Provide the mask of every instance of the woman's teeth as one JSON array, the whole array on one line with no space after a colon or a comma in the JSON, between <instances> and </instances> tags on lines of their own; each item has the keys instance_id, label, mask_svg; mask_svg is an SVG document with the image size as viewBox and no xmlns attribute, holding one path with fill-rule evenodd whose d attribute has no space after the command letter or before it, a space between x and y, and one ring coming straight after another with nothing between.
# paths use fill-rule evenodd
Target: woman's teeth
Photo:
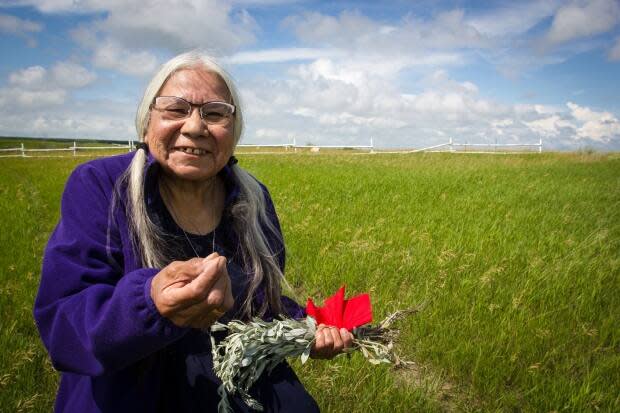
<instances>
[{"instance_id":1,"label":"woman's teeth","mask_svg":"<svg viewBox=\"0 0 620 413\"><path fill-rule=\"evenodd\" d=\"M206 151L204 149L196 148L183 147L179 147L175 149L181 151L183 151L182 152L195 155L202 155L206 154Z\"/></svg>"}]
</instances>

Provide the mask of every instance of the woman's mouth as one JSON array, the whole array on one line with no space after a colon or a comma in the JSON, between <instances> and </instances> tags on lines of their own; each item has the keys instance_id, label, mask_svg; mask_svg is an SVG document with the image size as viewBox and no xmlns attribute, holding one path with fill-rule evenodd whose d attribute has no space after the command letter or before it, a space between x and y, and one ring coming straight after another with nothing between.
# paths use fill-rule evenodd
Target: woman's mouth
<instances>
[{"instance_id":1,"label":"woman's mouth","mask_svg":"<svg viewBox=\"0 0 620 413\"><path fill-rule=\"evenodd\" d=\"M176 147L172 149L175 151L179 151L183 152L187 154L196 155L204 155L208 152L204 149L191 147Z\"/></svg>"}]
</instances>

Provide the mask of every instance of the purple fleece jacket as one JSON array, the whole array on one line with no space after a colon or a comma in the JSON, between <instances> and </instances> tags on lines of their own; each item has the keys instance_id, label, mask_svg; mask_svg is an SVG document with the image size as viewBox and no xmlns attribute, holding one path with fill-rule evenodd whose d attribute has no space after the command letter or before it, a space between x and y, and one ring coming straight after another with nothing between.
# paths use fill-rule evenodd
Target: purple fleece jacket
<instances>
[{"instance_id":1,"label":"purple fleece jacket","mask_svg":"<svg viewBox=\"0 0 620 413\"><path fill-rule=\"evenodd\" d=\"M219 398L216 392L220 382L212 371L211 351L208 336L199 330L178 327L158 313L150 295L151 281L160 269L143 267L134 253L128 230L124 206L125 196L121 190L120 206L110 213L114 184L129 164L134 153L90 161L77 167L68 179L62 199L60 221L49 239L43 261L41 282L33 313L41 336L55 368L62 373L55 406L56 412L214 412ZM318 411L316 405L288 365L283 364L269 375L264 375L255 387L254 392L265 404L266 411ZM227 195L224 215L216 230L219 252L230 258L228 269L236 299L243 295L248 276L241 269L240 257L235 255L237 239L229 212L237 197L239 190L229 169L225 167L220 173L226 184ZM165 209L157 188L158 163L149 155L145 183L145 202L152 217L174 233L180 231ZM303 310L291 300L283 298L287 312L294 317L303 317ZM278 229L279 224L269 196L265 189L269 215ZM279 252L280 264L284 267L284 246L272 244L273 250ZM235 411L248 411L241 401L233 398ZM195 240L206 248L211 248L213 240Z\"/></svg>"}]
</instances>

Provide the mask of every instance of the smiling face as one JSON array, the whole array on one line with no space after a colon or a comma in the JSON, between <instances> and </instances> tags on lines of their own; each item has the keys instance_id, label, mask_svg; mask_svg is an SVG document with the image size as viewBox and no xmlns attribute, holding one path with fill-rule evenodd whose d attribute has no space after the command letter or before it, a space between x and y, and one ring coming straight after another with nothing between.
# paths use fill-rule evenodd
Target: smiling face
<instances>
[{"instance_id":1,"label":"smiling face","mask_svg":"<svg viewBox=\"0 0 620 413\"><path fill-rule=\"evenodd\" d=\"M149 146L149 151L162 167L165 173L177 178L194 181L207 180L215 176L225 165L234 151L234 117L225 125L209 125L201 119L198 107L194 107L188 118L177 120L167 120L161 111L151 110L149 123L144 140ZM230 94L224 81L216 74L201 68L179 70L169 78L157 96L175 96L180 97L192 103L202 103L212 101L231 102Z\"/></svg>"}]
</instances>

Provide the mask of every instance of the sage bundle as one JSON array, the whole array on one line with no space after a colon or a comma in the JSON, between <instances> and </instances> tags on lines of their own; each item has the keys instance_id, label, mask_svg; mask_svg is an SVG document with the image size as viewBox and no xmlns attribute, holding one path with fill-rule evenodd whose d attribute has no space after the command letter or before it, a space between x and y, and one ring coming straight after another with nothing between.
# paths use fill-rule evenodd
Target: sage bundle
<instances>
[{"instance_id":1,"label":"sage bundle","mask_svg":"<svg viewBox=\"0 0 620 413\"><path fill-rule=\"evenodd\" d=\"M349 300L344 300L344 286L336 295L327 300L322 308L312 307L310 299L307 309L308 315L305 319L297 320L283 317L272 321L265 321L256 317L248 323L234 320L227 324L215 323L211 328L212 332L225 331L229 334L218 344L211 335L214 371L222 382L218 390L220 401L218 405L218 413L233 413L228 397L237 393L250 408L259 411L263 410L261 403L250 395L250 389L263 373L268 374L279 364L288 358L300 358L302 365L308 360L315 338L317 322L342 327L353 318L357 318L357 322L367 320L370 309L370 301L362 295ZM406 310L393 313L376 326L352 327L353 343L350 348L345 349L343 353L360 352L371 364L390 363L396 366L401 366L410 363L401 359L394 351L394 343L398 336L399 331L390 327L394 322L418 310ZM354 303L350 308L359 305L355 311L346 312L346 305ZM338 321L324 319L334 316ZM339 306L334 303L344 304Z\"/></svg>"}]
</instances>

